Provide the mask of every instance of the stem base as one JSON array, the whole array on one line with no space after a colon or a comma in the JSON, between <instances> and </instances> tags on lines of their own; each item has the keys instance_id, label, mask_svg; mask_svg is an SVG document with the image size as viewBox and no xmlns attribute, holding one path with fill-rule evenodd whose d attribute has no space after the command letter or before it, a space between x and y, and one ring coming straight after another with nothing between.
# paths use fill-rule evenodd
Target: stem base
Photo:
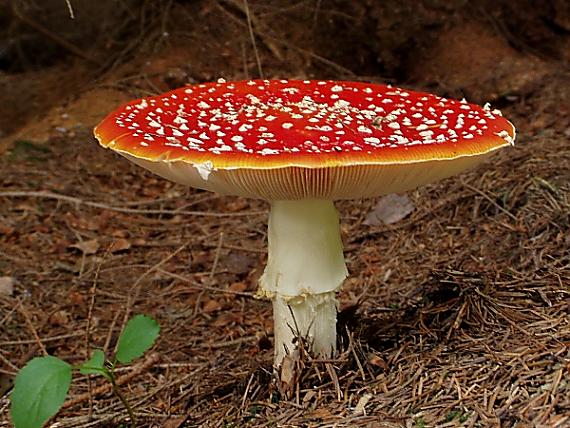
<instances>
[{"instance_id":1,"label":"stem base","mask_svg":"<svg viewBox=\"0 0 570 428\"><path fill-rule=\"evenodd\" d=\"M276 361L281 362L286 355L292 352L298 346L297 337L305 340L313 356L326 358L332 356L336 350L336 335L337 301L335 291L321 294L304 296L300 298L285 300L278 293L272 298L275 323L274 327L275 355Z\"/></svg>"},{"instance_id":2,"label":"stem base","mask_svg":"<svg viewBox=\"0 0 570 428\"><path fill-rule=\"evenodd\" d=\"M331 201L321 200L300 200L296 201L274 201L271 205L271 210L268 225L268 262L259 284L258 295L272 299L274 311L275 365L279 366L287 352L292 352L296 346L294 340L296 336L307 337L313 355L323 357L331 357L336 349L336 325L337 303L335 293L341 286L348 273L344 258L340 234L338 213Z\"/></svg>"}]
</instances>

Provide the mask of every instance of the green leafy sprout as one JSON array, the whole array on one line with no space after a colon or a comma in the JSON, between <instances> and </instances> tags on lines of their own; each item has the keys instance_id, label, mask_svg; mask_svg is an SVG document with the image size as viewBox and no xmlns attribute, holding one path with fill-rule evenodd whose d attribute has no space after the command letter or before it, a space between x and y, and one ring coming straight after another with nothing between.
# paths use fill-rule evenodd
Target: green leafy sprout
<instances>
[{"instance_id":1,"label":"green leafy sprout","mask_svg":"<svg viewBox=\"0 0 570 428\"><path fill-rule=\"evenodd\" d=\"M114 393L124 406L128 413L131 421L131 427L136 427L136 422L134 413L128 402L117 387L114 371L117 364L128 364L141 356L152 347L161 330L158 324L152 317L144 315L136 315L128 321L118 341L115 356L111 359L107 359L103 351L99 349L94 350L90 359L78 366L73 366L58 358L52 356L38 357L31 360L17 374L13 391L11 395L11 414L15 428L40 428L59 411L65 400L71 383L73 370L77 370L84 375L100 375L111 382Z\"/></svg>"}]
</instances>

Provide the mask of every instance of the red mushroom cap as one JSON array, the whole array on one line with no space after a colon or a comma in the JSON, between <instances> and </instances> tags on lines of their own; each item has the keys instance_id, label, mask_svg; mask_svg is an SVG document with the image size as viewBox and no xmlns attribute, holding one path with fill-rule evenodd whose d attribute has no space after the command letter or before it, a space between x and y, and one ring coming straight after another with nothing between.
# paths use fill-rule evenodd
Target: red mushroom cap
<instances>
[{"instance_id":1,"label":"red mushroom cap","mask_svg":"<svg viewBox=\"0 0 570 428\"><path fill-rule=\"evenodd\" d=\"M95 128L95 135L101 144L170 179L194 186L227 193L275 199L326 198L349 198L370 196L404 190L453 174L480 161L493 151L513 143L515 135L514 127L496 111L459 101L384 85L354 82L320 81L257 80L253 81L207 83L185 87L160 95L130 102L109 115Z\"/></svg>"}]
</instances>

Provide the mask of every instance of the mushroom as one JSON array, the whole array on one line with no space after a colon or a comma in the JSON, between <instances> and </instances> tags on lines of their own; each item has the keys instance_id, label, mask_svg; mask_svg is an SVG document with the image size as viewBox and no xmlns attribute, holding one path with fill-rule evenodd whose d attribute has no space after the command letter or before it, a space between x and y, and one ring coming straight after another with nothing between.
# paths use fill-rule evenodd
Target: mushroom
<instances>
[{"instance_id":1,"label":"mushroom","mask_svg":"<svg viewBox=\"0 0 570 428\"><path fill-rule=\"evenodd\" d=\"M515 128L498 111L455 100L385 85L339 81L258 80L235 82L220 81L188 86L157 96L132 101L113 112L96 127L94 132L101 145L114 150L133 162L163 177L178 183L223 194L264 199L270 203L267 265L259 283L258 295L272 300L274 312L275 367L279 366L285 356L296 348L296 335L307 338L314 356L327 358L335 354L336 342L337 292L348 275L339 228L339 218L333 200L367 198L404 191L451 176L486 159L498 149L514 144Z\"/></svg>"}]
</instances>

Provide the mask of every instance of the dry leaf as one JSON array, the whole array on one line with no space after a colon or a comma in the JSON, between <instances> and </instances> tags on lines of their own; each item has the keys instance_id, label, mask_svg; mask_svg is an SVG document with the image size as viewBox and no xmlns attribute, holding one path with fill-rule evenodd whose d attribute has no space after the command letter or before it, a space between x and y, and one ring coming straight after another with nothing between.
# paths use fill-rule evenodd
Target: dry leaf
<instances>
[{"instance_id":1,"label":"dry leaf","mask_svg":"<svg viewBox=\"0 0 570 428\"><path fill-rule=\"evenodd\" d=\"M50 324L54 326L65 326L69 323L69 319L70 315L68 311L64 310L60 310L50 315L49 320Z\"/></svg>"},{"instance_id":2,"label":"dry leaf","mask_svg":"<svg viewBox=\"0 0 570 428\"><path fill-rule=\"evenodd\" d=\"M291 391L299 374L298 367L298 362L300 358L299 350L295 349L294 351L284 356L280 369L280 377L282 388L285 392Z\"/></svg>"},{"instance_id":3,"label":"dry leaf","mask_svg":"<svg viewBox=\"0 0 570 428\"><path fill-rule=\"evenodd\" d=\"M14 287L14 282L15 284L14 278L6 276L2 276L4 277L0 277L0 295L11 296L13 295Z\"/></svg>"},{"instance_id":4,"label":"dry leaf","mask_svg":"<svg viewBox=\"0 0 570 428\"><path fill-rule=\"evenodd\" d=\"M302 402L304 407L308 407L311 401L317 397L317 393L313 390L309 390L305 395L303 398Z\"/></svg>"},{"instance_id":5,"label":"dry leaf","mask_svg":"<svg viewBox=\"0 0 570 428\"><path fill-rule=\"evenodd\" d=\"M233 323L233 318L229 312L224 312L226 313L219 314L213 322L214 327L225 327ZM216 305L212 305L213 307ZM204 310L206 309L204 306Z\"/></svg>"},{"instance_id":6,"label":"dry leaf","mask_svg":"<svg viewBox=\"0 0 570 428\"><path fill-rule=\"evenodd\" d=\"M373 355L369 360L369 363L384 370L384 371L388 371L389 368L387 363L385 362L383 358L377 355Z\"/></svg>"},{"instance_id":7,"label":"dry leaf","mask_svg":"<svg viewBox=\"0 0 570 428\"><path fill-rule=\"evenodd\" d=\"M15 230L14 228L9 226L5 224L0 223L0 235L11 235Z\"/></svg>"},{"instance_id":8,"label":"dry leaf","mask_svg":"<svg viewBox=\"0 0 570 428\"><path fill-rule=\"evenodd\" d=\"M75 229L95 231L96 230L100 230L101 226L94 220L96 219L91 217L87 218L83 217L79 217L69 212L64 215L67 222Z\"/></svg>"},{"instance_id":9,"label":"dry leaf","mask_svg":"<svg viewBox=\"0 0 570 428\"><path fill-rule=\"evenodd\" d=\"M177 428L183 424L186 418L184 417L176 417L178 418L169 419L163 422L162 426L164 427L162 428Z\"/></svg>"},{"instance_id":10,"label":"dry leaf","mask_svg":"<svg viewBox=\"0 0 570 428\"><path fill-rule=\"evenodd\" d=\"M249 204L248 200L244 199L237 199L237 200L227 203L226 207L226 211L233 212L241 211L248 208Z\"/></svg>"},{"instance_id":11,"label":"dry leaf","mask_svg":"<svg viewBox=\"0 0 570 428\"><path fill-rule=\"evenodd\" d=\"M129 236L129 232L126 230L121 229L117 229L117 230L112 231L112 236L118 238L125 238Z\"/></svg>"},{"instance_id":12,"label":"dry leaf","mask_svg":"<svg viewBox=\"0 0 570 428\"><path fill-rule=\"evenodd\" d=\"M68 295L68 299L69 303L73 305L80 306L84 304L85 303L85 299L83 295L79 292L71 291Z\"/></svg>"},{"instance_id":13,"label":"dry leaf","mask_svg":"<svg viewBox=\"0 0 570 428\"><path fill-rule=\"evenodd\" d=\"M211 299L204 304L203 309L204 312L209 313L221 310L222 306L217 300Z\"/></svg>"},{"instance_id":14,"label":"dry leaf","mask_svg":"<svg viewBox=\"0 0 570 428\"><path fill-rule=\"evenodd\" d=\"M87 255L95 254L98 250L100 246L98 241L96 240L98 239L91 239L93 240L84 241L74 244L69 247L74 248L76 248L83 252L86 256Z\"/></svg>"},{"instance_id":15,"label":"dry leaf","mask_svg":"<svg viewBox=\"0 0 570 428\"><path fill-rule=\"evenodd\" d=\"M246 283L242 281L238 282L237 282L230 285L229 288L230 291L239 292L244 292L246 291L248 287Z\"/></svg>"},{"instance_id":16,"label":"dry leaf","mask_svg":"<svg viewBox=\"0 0 570 428\"><path fill-rule=\"evenodd\" d=\"M361 414L366 415L366 413L365 408L368 403L372 397L372 394L364 394L359 400L357 404L354 409L354 413L357 414Z\"/></svg>"},{"instance_id":17,"label":"dry leaf","mask_svg":"<svg viewBox=\"0 0 570 428\"><path fill-rule=\"evenodd\" d=\"M311 418L326 420L331 418L334 416L333 415L330 410L327 409L323 407L317 409L310 413Z\"/></svg>"},{"instance_id":18,"label":"dry leaf","mask_svg":"<svg viewBox=\"0 0 570 428\"><path fill-rule=\"evenodd\" d=\"M379 199L375 206L367 215L364 221L364 224L372 226L387 225L400 221L410 214L414 209L414 205L407 195L390 194Z\"/></svg>"},{"instance_id":19,"label":"dry leaf","mask_svg":"<svg viewBox=\"0 0 570 428\"><path fill-rule=\"evenodd\" d=\"M114 253L127 250L131 248L131 244L128 240L123 238L119 238L112 242L110 246L109 247L109 252Z\"/></svg>"}]
</instances>

